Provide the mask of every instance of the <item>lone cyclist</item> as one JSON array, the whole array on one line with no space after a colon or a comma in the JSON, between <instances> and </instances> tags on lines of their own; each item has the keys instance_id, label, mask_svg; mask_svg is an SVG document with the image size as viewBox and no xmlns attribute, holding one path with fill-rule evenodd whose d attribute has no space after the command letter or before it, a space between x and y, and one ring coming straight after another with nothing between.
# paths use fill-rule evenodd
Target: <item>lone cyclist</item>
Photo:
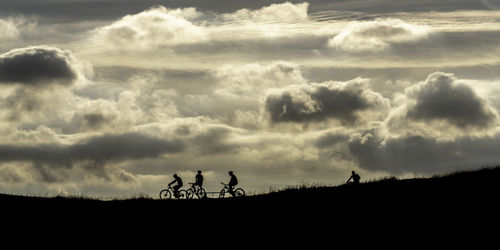
<instances>
[{"instance_id":1,"label":"lone cyclist","mask_svg":"<svg viewBox=\"0 0 500 250\"><path fill-rule=\"evenodd\" d=\"M167 185L170 186L176 182L177 182L177 185L173 186L174 193L174 197L177 198L179 198L179 190L183 185L182 179L176 174L173 175L174 179L174 180Z\"/></svg>"},{"instance_id":2,"label":"lone cyclist","mask_svg":"<svg viewBox=\"0 0 500 250\"><path fill-rule=\"evenodd\" d=\"M356 171L352 171L352 175L351 176L347 181L346 183L349 183L352 179L352 183L354 184L358 184L360 183L360 179L361 177L356 173L354 172Z\"/></svg>"},{"instance_id":3,"label":"lone cyclist","mask_svg":"<svg viewBox=\"0 0 500 250\"><path fill-rule=\"evenodd\" d=\"M198 170L197 175L195 177L195 183L192 185L195 185L199 187L200 188L202 188L203 183L204 179L202 173L201 175L202 171L200 170Z\"/></svg>"},{"instance_id":4,"label":"lone cyclist","mask_svg":"<svg viewBox=\"0 0 500 250\"><path fill-rule=\"evenodd\" d=\"M234 197L235 195L234 188L238 183L237 177L234 175L233 171L229 171L229 175L231 176L230 180L228 184L228 192Z\"/></svg>"}]
</instances>

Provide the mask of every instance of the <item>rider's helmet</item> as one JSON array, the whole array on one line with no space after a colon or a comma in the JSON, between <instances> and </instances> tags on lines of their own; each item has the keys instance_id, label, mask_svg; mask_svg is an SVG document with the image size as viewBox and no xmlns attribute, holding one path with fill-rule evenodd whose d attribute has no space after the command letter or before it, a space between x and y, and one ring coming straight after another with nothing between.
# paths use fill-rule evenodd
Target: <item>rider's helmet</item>
<instances>
[{"instance_id":1,"label":"rider's helmet","mask_svg":"<svg viewBox=\"0 0 500 250\"><path fill-rule=\"evenodd\" d=\"M176 175L174 172L173 177L177 177L177 173Z\"/></svg>"},{"instance_id":2,"label":"rider's helmet","mask_svg":"<svg viewBox=\"0 0 500 250\"><path fill-rule=\"evenodd\" d=\"M202 171L200 170L196 171L199 173L197 174L201 174Z\"/></svg>"},{"instance_id":3,"label":"rider's helmet","mask_svg":"<svg viewBox=\"0 0 500 250\"><path fill-rule=\"evenodd\" d=\"M233 171L230 171L228 172L230 176L231 175L233 174Z\"/></svg>"}]
</instances>

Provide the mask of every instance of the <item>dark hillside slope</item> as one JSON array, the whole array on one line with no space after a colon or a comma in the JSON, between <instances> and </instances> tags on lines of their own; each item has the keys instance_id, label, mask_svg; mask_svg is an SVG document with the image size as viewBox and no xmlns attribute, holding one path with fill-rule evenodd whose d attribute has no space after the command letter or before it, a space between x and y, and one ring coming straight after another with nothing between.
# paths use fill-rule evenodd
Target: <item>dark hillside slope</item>
<instances>
[{"instance_id":1,"label":"dark hillside slope","mask_svg":"<svg viewBox=\"0 0 500 250\"><path fill-rule=\"evenodd\" d=\"M233 220L249 223L263 222L290 223L299 220L304 222L333 221L339 222L348 221L350 216L356 216L360 222L377 218L403 218L407 217L438 220L444 217L449 219L462 218L476 218L498 215L498 190L500 190L500 167L457 173L439 177L398 180L394 178L387 178L382 180L354 185L344 185L333 187L293 188L267 194L251 196L235 199L180 200L132 199L107 201L83 198L66 198L62 197L48 198L0 195L1 207L5 214L29 219L63 221L67 220L84 222L88 219L115 222L131 221L140 222L171 222L176 220L188 225L201 219L211 224L227 223Z\"/></svg>"}]
</instances>

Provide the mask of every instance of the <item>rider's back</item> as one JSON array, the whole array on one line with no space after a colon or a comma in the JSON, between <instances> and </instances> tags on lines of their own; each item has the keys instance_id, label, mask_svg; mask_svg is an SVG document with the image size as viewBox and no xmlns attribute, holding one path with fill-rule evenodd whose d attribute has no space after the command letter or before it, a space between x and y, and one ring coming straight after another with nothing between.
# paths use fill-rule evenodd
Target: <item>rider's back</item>
<instances>
[{"instance_id":1,"label":"rider's back","mask_svg":"<svg viewBox=\"0 0 500 250\"><path fill-rule=\"evenodd\" d=\"M203 182L203 176L201 174L197 174L196 177L196 184L200 186L202 186Z\"/></svg>"},{"instance_id":2,"label":"rider's back","mask_svg":"<svg viewBox=\"0 0 500 250\"><path fill-rule=\"evenodd\" d=\"M179 186L183 186L183 183L181 178L179 177L175 177L176 182L177 180L177 185Z\"/></svg>"},{"instance_id":3,"label":"rider's back","mask_svg":"<svg viewBox=\"0 0 500 250\"><path fill-rule=\"evenodd\" d=\"M229 182L229 186L236 186L238 183L238 181L235 175L232 175L230 180Z\"/></svg>"}]
</instances>

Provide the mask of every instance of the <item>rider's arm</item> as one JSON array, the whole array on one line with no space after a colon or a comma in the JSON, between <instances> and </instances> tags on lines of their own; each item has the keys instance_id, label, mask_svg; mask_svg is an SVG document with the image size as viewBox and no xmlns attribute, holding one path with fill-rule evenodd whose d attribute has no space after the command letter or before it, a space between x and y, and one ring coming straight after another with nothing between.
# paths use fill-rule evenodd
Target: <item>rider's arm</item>
<instances>
[{"instance_id":1,"label":"rider's arm","mask_svg":"<svg viewBox=\"0 0 500 250\"><path fill-rule=\"evenodd\" d=\"M169 186L176 182L176 180L174 180L167 185Z\"/></svg>"},{"instance_id":2,"label":"rider's arm","mask_svg":"<svg viewBox=\"0 0 500 250\"><path fill-rule=\"evenodd\" d=\"M347 183L354 177L352 176L345 182Z\"/></svg>"}]
</instances>

